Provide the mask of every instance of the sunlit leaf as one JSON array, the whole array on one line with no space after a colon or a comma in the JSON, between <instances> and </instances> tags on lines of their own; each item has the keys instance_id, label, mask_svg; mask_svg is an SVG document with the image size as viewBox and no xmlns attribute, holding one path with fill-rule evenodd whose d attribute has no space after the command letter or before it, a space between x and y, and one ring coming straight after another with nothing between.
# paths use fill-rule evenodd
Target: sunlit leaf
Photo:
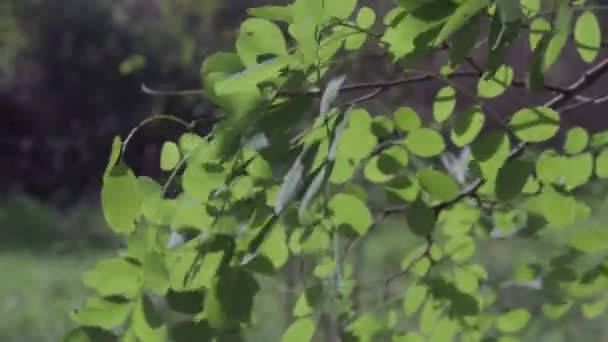
<instances>
[{"instance_id":1,"label":"sunlit leaf","mask_svg":"<svg viewBox=\"0 0 608 342\"><path fill-rule=\"evenodd\" d=\"M601 29L596 14L590 11L584 11L578 18L575 25L574 36L577 46L578 51L584 61L590 64L597 56L601 45L602 37Z\"/></svg>"},{"instance_id":2,"label":"sunlit leaf","mask_svg":"<svg viewBox=\"0 0 608 342\"><path fill-rule=\"evenodd\" d=\"M458 114L454 125L451 132L451 138L454 144L461 147L471 143L476 138L483 128L485 121L485 116L479 107L472 107Z\"/></svg>"},{"instance_id":3,"label":"sunlit leaf","mask_svg":"<svg viewBox=\"0 0 608 342\"><path fill-rule=\"evenodd\" d=\"M510 86L514 76L514 71L510 66L506 65L502 65L493 75L485 75L481 77L477 85L477 92L479 97L486 98L493 98L498 96L504 93Z\"/></svg>"},{"instance_id":4,"label":"sunlit leaf","mask_svg":"<svg viewBox=\"0 0 608 342\"><path fill-rule=\"evenodd\" d=\"M420 128L421 124L420 118L416 112L410 107L402 107L395 111L394 116L395 126L399 131L404 132Z\"/></svg>"},{"instance_id":5,"label":"sunlit leaf","mask_svg":"<svg viewBox=\"0 0 608 342\"><path fill-rule=\"evenodd\" d=\"M375 24L376 16L374 10L368 7L362 7L359 11L356 20L358 26L363 29L368 29L373 26L374 22Z\"/></svg>"},{"instance_id":6,"label":"sunlit leaf","mask_svg":"<svg viewBox=\"0 0 608 342\"><path fill-rule=\"evenodd\" d=\"M418 171L417 176L418 181L422 189L429 193L433 198L442 201L448 201L456 197L460 190L459 184L451 177L443 172L428 168Z\"/></svg>"},{"instance_id":7,"label":"sunlit leaf","mask_svg":"<svg viewBox=\"0 0 608 342\"><path fill-rule=\"evenodd\" d=\"M373 222L373 219L370 211L365 204L358 198L354 196L346 194L336 194L329 202L329 208L333 211L334 222L339 225L342 224L350 225L355 231L362 235L366 233L366 232Z\"/></svg>"},{"instance_id":8,"label":"sunlit leaf","mask_svg":"<svg viewBox=\"0 0 608 342\"><path fill-rule=\"evenodd\" d=\"M404 142L411 153L421 157L433 157L442 153L445 148L445 143L443 137L435 130L427 128L419 128L409 132Z\"/></svg>"},{"instance_id":9,"label":"sunlit leaf","mask_svg":"<svg viewBox=\"0 0 608 342\"><path fill-rule=\"evenodd\" d=\"M298 319L291 324L283 334L280 341L283 342L311 342L315 332L317 323L311 318L305 317Z\"/></svg>"},{"instance_id":10,"label":"sunlit leaf","mask_svg":"<svg viewBox=\"0 0 608 342\"><path fill-rule=\"evenodd\" d=\"M439 90L435 98L433 106L433 113L434 117L437 122L442 122L448 119L454 110L456 103L456 92L452 87L448 86Z\"/></svg>"},{"instance_id":11,"label":"sunlit leaf","mask_svg":"<svg viewBox=\"0 0 608 342\"><path fill-rule=\"evenodd\" d=\"M496 326L500 331L509 333L514 332L521 330L528 322L530 318L530 314L527 310L523 309L514 309L501 314L498 318L497 317Z\"/></svg>"},{"instance_id":12,"label":"sunlit leaf","mask_svg":"<svg viewBox=\"0 0 608 342\"><path fill-rule=\"evenodd\" d=\"M450 17L435 38L433 44L438 47L442 43L454 33L465 25L472 18L488 6L490 2L489 0L468 0L470 1L463 2Z\"/></svg>"},{"instance_id":13,"label":"sunlit leaf","mask_svg":"<svg viewBox=\"0 0 608 342\"><path fill-rule=\"evenodd\" d=\"M510 127L518 138L527 142L541 142L551 138L558 132L560 119L558 112L546 107L536 107L532 108L522 109L514 114L509 123Z\"/></svg>"},{"instance_id":14,"label":"sunlit leaf","mask_svg":"<svg viewBox=\"0 0 608 342\"><path fill-rule=\"evenodd\" d=\"M102 296L122 295L133 296L138 293L142 285L142 268L123 258L116 257L114 258L106 259L99 262L90 270L85 273L83 277L83 281L86 286L95 290Z\"/></svg>"}]
</instances>

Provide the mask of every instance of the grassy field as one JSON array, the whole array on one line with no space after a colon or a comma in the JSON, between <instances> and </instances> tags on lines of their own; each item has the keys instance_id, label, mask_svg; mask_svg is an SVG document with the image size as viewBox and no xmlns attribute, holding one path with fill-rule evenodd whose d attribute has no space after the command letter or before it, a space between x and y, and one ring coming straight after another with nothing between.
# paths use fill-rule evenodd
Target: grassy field
<instances>
[{"instance_id":1,"label":"grassy field","mask_svg":"<svg viewBox=\"0 0 608 342\"><path fill-rule=\"evenodd\" d=\"M31 342L59 341L63 335L72 325L68 315L70 308L77 306L81 300L85 297L86 291L81 282L81 275L84 270L97 260L98 255L33 255L28 253L10 252L2 252L0 256L0 325L0 341L7 342Z\"/></svg>"}]
</instances>

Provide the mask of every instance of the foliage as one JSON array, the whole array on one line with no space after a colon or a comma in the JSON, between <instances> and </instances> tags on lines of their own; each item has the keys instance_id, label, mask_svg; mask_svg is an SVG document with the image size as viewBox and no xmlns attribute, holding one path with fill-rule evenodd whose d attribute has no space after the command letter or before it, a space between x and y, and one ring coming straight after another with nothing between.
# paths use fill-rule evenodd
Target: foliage
<instances>
[{"instance_id":1,"label":"foliage","mask_svg":"<svg viewBox=\"0 0 608 342\"><path fill-rule=\"evenodd\" d=\"M356 1L297 0L290 5L255 8L241 26L234 52L219 52L205 59L201 71L205 95L221 109L223 119L204 137L187 132L178 141L166 142L160 167L170 174L165 185L133 173L123 158L132 134L124 142L117 136L103 179L103 207L109 227L129 242L123 255L102 261L85 275L85 284L96 292L71 316L82 326L68 334L65 341L159 341L242 340L247 326L269 323L251 313L260 290L260 278L276 276L291 262L305 262L312 267L301 267L303 281L281 341L339 340L444 341L517 341L525 333L532 315L540 312L555 320L575 308L591 319L606 308L605 233L596 227L567 228L586 221L592 211L581 192L592 179L608 177L607 133L568 127L565 114L606 99L582 95L608 70L608 60L600 61L565 89L544 83L544 75L556 61L567 42L573 39L583 61L592 62L603 45L594 12L581 1L554 0L548 9L535 0L509 1L399 0L380 25L370 8L357 9ZM417 246L403 249L401 269L375 283L357 275L357 264L349 257L355 245L370 237L386 218L403 214L403 237L410 237ZM446 83L436 94L432 122L423 123L412 108L394 108L394 114L370 114L362 104L390 88L431 79ZM344 54L356 53L367 42L383 49L408 78L378 83L348 84L345 76L333 73ZM511 279L498 282L479 256L479 246L497 239L556 243L550 255L516 264ZM500 96L511 87L526 87L530 93L553 92L549 102L519 109L505 120L489 100ZM518 37L528 35L533 47L527 81L516 80L513 68L503 58ZM444 51L450 55L439 72L417 69L417 62ZM519 303L503 298L515 288L534 290L539 304ZM477 93L454 81L457 76L477 78ZM487 64L479 65L471 56L486 45ZM377 295L376 306L361 305L361 296ZM475 104L464 109L456 106L462 96ZM182 314L177 318L163 314L162 305ZM561 130L569 132L563 145L557 139ZM396 293L391 284L399 279L404 286ZM364 89L370 92L356 98L347 95ZM554 241L553 234L569 236Z\"/></svg>"}]
</instances>

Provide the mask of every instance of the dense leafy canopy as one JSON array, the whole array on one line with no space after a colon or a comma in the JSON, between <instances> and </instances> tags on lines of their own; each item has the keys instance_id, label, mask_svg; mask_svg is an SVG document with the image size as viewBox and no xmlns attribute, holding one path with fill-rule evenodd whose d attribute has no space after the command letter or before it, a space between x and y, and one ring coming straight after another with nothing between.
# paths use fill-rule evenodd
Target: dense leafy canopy
<instances>
[{"instance_id":1,"label":"dense leafy canopy","mask_svg":"<svg viewBox=\"0 0 608 342\"><path fill-rule=\"evenodd\" d=\"M545 231L563 230L588 219L590 208L575 192L595 178L608 178L608 156L606 132L590 134L581 127L564 129L562 117L566 103L596 80L605 67L595 67L565 90L544 104L521 108L505 117L498 116L490 101L514 86L516 71L503 58L517 36L528 34L532 46L529 89L544 88L543 73L555 62L567 41L573 38L584 62L594 61L601 44L601 30L593 11L581 11L584 1L556 0L550 19L538 0L489 1L399 0L380 25L372 8L358 8L356 1L297 0L289 5L251 9L239 32L234 52L219 52L205 59L201 72L206 97L222 109L224 118L206 138L187 132L176 142L164 143L159 166L168 174L165 185L144 177L137 178L121 157L126 147L117 137L103 180L102 203L108 227L127 238L127 253L100 262L84 276L84 283L95 292L72 316L82 327L70 332L65 341L102 341L118 339L129 341L231 341L243 339L245 328L251 324L274 324L252 314L262 277L274 276L293 259L310 260L314 267L301 267L306 279L280 341L372 341L380 338L393 341L516 341L537 309L527 304L506 305L499 297L506 288L536 283L544 315L556 319L577 302L586 317L595 317L605 310L608 300L595 296L606 288L605 264L576 264L579 253L605 253L608 237L600 228L576 226L551 262L520 265L509 282L499 285L478 259L479 245L489 240L513 237L543 239ZM369 113L363 101L379 96L383 90L412 82L411 78L379 84L349 84L347 75L336 75L333 67L341 54L359 50L366 42L387 50L392 61L410 76L437 79L445 84L438 89L430 112L433 120L424 120L410 107L395 108L391 113ZM352 275L357 265L347 256L352 245L370 236L385 218L400 214L404 247L402 268L382 282L367 284ZM447 49L450 56L439 73L417 70L415 62ZM384 293L383 311L356 304L357 294L368 291ZM451 76L473 66L477 90L470 92ZM478 41L488 40L487 64L479 67L471 57ZM399 278L405 281L396 300L388 300L390 283ZM558 149L547 148L563 128L565 139ZM371 93L352 99L347 92L368 89ZM161 298L176 315L161 314ZM459 107L460 96L475 103L464 108Z\"/></svg>"}]
</instances>

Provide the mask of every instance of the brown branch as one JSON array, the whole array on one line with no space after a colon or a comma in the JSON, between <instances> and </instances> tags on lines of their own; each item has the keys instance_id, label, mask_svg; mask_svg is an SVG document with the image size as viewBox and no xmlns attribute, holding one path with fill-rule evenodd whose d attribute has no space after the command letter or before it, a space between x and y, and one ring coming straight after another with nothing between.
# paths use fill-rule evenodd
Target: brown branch
<instances>
[{"instance_id":1,"label":"brown branch","mask_svg":"<svg viewBox=\"0 0 608 342\"><path fill-rule=\"evenodd\" d=\"M573 83L557 96L553 98L544 105L547 107L556 109L562 106L577 95L586 90L596 82L602 75L608 71L608 58L606 58L584 73L578 80Z\"/></svg>"}]
</instances>

